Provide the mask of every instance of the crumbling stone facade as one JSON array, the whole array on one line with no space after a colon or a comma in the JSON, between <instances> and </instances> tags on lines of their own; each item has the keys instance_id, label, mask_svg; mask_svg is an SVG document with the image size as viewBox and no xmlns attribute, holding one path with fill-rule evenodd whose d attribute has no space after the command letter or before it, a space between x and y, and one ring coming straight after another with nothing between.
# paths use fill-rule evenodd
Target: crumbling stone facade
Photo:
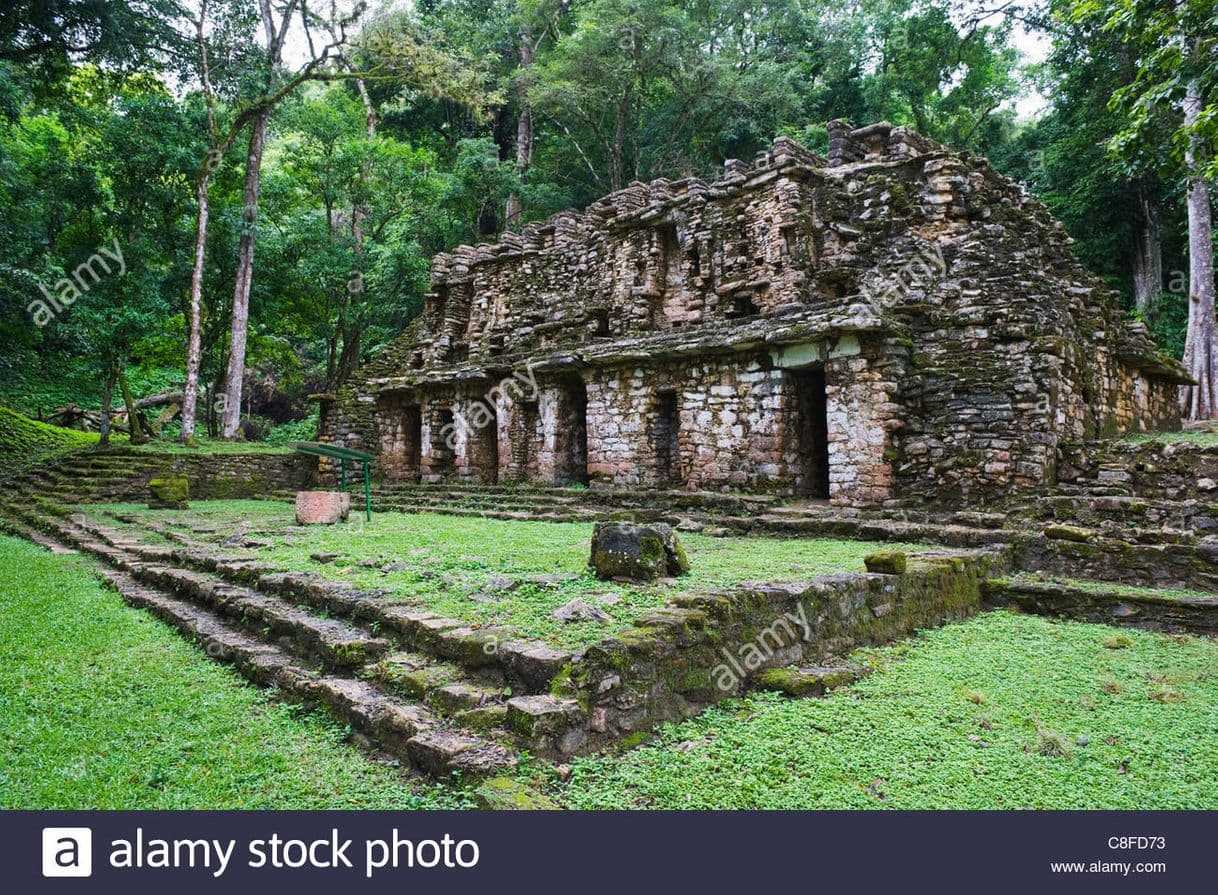
<instances>
[{"instance_id":1,"label":"crumbling stone facade","mask_svg":"<svg viewBox=\"0 0 1218 895\"><path fill-rule=\"evenodd\" d=\"M987 500L1054 481L1059 441L1179 426L1176 396L1183 369L1159 355L1143 329L1120 314L1115 295L1073 258L1065 231L1039 203L981 159L950 151L912 131L883 123L856 130L834 121L826 159L783 137L749 164L729 159L722 179L636 182L579 212L564 212L491 245L465 246L434 258L425 313L336 396L323 396L322 439L380 453L380 474L393 479L589 483L594 486L765 491L862 506L905 499L963 502Z\"/></svg>"}]
</instances>

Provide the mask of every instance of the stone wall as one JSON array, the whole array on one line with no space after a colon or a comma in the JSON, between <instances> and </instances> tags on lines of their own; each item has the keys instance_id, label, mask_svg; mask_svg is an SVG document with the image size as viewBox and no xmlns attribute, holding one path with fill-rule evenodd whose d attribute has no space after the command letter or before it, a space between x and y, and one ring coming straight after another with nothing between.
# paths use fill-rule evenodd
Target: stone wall
<instances>
[{"instance_id":1,"label":"stone wall","mask_svg":"<svg viewBox=\"0 0 1218 895\"><path fill-rule=\"evenodd\" d=\"M174 455L169 465L173 472L189 479L191 497L201 499L261 499L279 492L292 492L309 489L316 481L316 458L295 454L251 454Z\"/></svg>"},{"instance_id":2,"label":"stone wall","mask_svg":"<svg viewBox=\"0 0 1218 895\"><path fill-rule=\"evenodd\" d=\"M1068 442L1061 445L1058 472L1059 482L1081 492L1099 495L1132 495L1174 501L1189 499L1218 501L1218 446L1185 441L1141 441Z\"/></svg>"},{"instance_id":3,"label":"stone wall","mask_svg":"<svg viewBox=\"0 0 1218 895\"><path fill-rule=\"evenodd\" d=\"M457 476L471 480L591 481L616 485L756 489L820 495L822 474L806 456L828 452L828 495L839 504L862 505L892 501L985 502L1054 481L1059 440L1179 425L1174 399L1182 368L1159 355L1143 329L1125 319L1111 290L1074 260L1064 230L1041 204L979 159L885 124L854 130L835 122L827 160L782 137L749 165L729 159L722 179L639 182L597 201L583 213L565 212L492 245L466 246L434 259L426 313L323 407L322 437L351 447L387 450L382 472L396 478ZM784 384L798 371L824 378L827 434L791 417L797 407ZM405 426L387 409L395 405L424 407L422 458L406 461ZM540 377L537 395L481 397L525 370ZM452 421L458 428L452 457L428 433ZM494 408L491 436L469 424L480 401Z\"/></svg>"},{"instance_id":4,"label":"stone wall","mask_svg":"<svg viewBox=\"0 0 1218 895\"><path fill-rule=\"evenodd\" d=\"M259 499L282 496L313 487L318 478L316 458L289 453L163 454L119 448L107 453L76 452L52 462L52 471L57 467L66 472L64 487L72 491L59 496L61 502L146 502L150 495L148 484L151 479L167 475L185 476L188 480L190 499ZM94 473L88 465L77 465L95 457L130 457L130 465L119 464L103 473Z\"/></svg>"},{"instance_id":5,"label":"stone wall","mask_svg":"<svg viewBox=\"0 0 1218 895\"><path fill-rule=\"evenodd\" d=\"M1001 553L976 552L968 554L912 556L903 574L836 574L799 584L745 584L724 593L686 595L636 621L636 627L584 650L554 682L555 692L577 699L587 718L589 746L596 747L694 713L723 698L740 694L755 671L797 663L819 662L861 645L877 644L971 614L981 606L981 583L1007 570Z\"/></svg>"}]
</instances>

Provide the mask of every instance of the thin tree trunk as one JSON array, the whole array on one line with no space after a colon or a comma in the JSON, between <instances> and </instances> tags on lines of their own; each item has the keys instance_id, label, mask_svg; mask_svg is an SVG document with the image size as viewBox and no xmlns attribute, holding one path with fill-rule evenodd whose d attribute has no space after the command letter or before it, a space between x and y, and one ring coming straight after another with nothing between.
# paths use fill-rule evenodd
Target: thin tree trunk
<instances>
[{"instance_id":1,"label":"thin tree trunk","mask_svg":"<svg viewBox=\"0 0 1218 895\"><path fill-rule=\"evenodd\" d=\"M1137 181L1132 186L1136 214L1133 222L1134 240L1132 264L1135 309L1144 315L1150 311L1154 302L1162 291L1162 259L1161 230L1157 206L1145 181Z\"/></svg>"},{"instance_id":2,"label":"thin tree trunk","mask_svg":"<svg viewBox=\"0 0 1218 895\"><path fill-rule=\"evenodd\" d=\"M111 363L107 371L103 386L101 417L99 427L99 446L104 447L108 446L110 441L113 394L117 373L117 367Z\"/></svg>"},{"instance_id":3,"label":"thin tree trunk","mask_svg":"<svg viewBox=\"0 0 1218 895\"><path fill-rule=\"evenodd\" d=\"M338 360L334 382L329 388L330 392L336 390L358 367L361 344L362 331L358 326L344 327L343 338L343 348Z\"/></svg>"},{"instance_id":4,"label":"thin tree trunk","mask_svg":"<svg viewBox=\"0 0 1218 895\"><path fill-rule=\"evenodd\" d=\"M221 436L226 439L236 438L239 427L243 388L249 313L249 301L252 282L260 183L260 172L270 111L264 108L253 121L250 139L243 192L244 224L240 239L232 306L232 326L225 389Z\"/></svg>"},{"instance_id":5,"label":"thin tree trunk","mask_svg":"<svg viewBox=\"0 0 1218 895\"><path fill-rule=\"evenodd\" d=\"M523 178L530 168L533 160L534 137L532 108L527 98L528 85L527 72L534 59L534 36L531 26L524 25L519 33L520 43L520 111L517 124L516 147L516 173L519 178ZM507 226L519 226L522 214L522 202L518 191L513 191L508 198L505 214Z\"/></svg>"},{"instance_id":6,"label":"thin tree trunk","mask_svg":"<svg viewBox=\"0 0 1218 895\"><path fill-rule=\"evenodd\" d=\"M364 298L365 284L363 278L365 240L364 223L368 215L366 196L367 185L372 173L372 152L376 137L378 119L376 109L363 79L359 77L355 82L365 110L365 131L368 153L361 167L361 197L352 210L352 234L357 267L347 287L347 293L340 311L337 336L342 339L342 349L336 363L333 342L328 355L327 391L333 391L358 368L362 333L359 304Z\"/></svg>"},{"instance_id":7,"label":"thin tree trunk","mask_svg":"<svg viewBox=\"0 0 1218 895\"><path fill-rule=\"evenodd\" d=\"M147 441L142 429L139 418L139 413L129 387L125 373L125 363L118 365L117 380L127 413L130 444L141 444Z\"/></svg>"},{"instance_id":8,"label":"thin tree trunk","mask_svg":"<svg viewBox=\"0 0 1218 895\"><path fill-rule=\"evenodd\" d=\"M192 270L186 372L181 419L181 442L187 445L194 442L201 359L201 306L209 215L209 193L210 173L200 175L196 188L198 211L194 265Z\"/></svg>"},{"instance_id":9,"label":"thin tree trunk","mask_svg":"<svg viewBox=\"0 0 1218 895\"><path fill-rule=\"evenodd\" d=\"M1206 181L1201 175L1203 164L1200 151L1200 138L1190 132L1185 161L1189 174L1187 201L1190 275L1189 293L1189 316L1184 355L1184 363L1197 384L1181 388L1181 405L1184 417L1193 420L1218 418L1218 348L1216 344L1215 297L1211 208ZM1192 128L1198 122L1203 106L1199 82L1194 79L1188 84L1184 107L1185 127Z\"/></svg>"}]
</instances>

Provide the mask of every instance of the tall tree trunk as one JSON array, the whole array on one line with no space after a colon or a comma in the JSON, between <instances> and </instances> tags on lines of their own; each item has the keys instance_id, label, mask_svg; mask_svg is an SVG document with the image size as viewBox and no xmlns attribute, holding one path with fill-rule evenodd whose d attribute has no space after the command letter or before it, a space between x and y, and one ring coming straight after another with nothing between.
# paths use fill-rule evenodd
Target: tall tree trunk
<instances>
[{"instance_id":1,"label":"tall tree trunk","mask_svg":"<svg viewBox=\"0 0 1218 895\"><path fill-rule=\"evenodd\" d=\"M260 185L260 173L270 113L270 109L263 109L253 120L247 158L243 195L243 211L244 225L240 239L233 297L231 335L225 389L221 436L227 439L235 438L239 427L243 388L250 301Z\"/></svg>"},{"instance_id":2,"label":"tall tree trunk","mask_svg":"<svg viewBox=\"0 0 1218 895\"><path fill-rule=\"evenodd\" d=\"M209 193L210 173L202 173L196 185L198 209L194 265L192 271L189 316L189 325L185 382L181 415L181 442L187 445L194 442L201 361L201 306L209 215Z\"/></svg>"},{"instance_id":3,"label":"tall tree trunk","mask_svg":"<svg viewBox=\"0 0 1218 895\"><path fill-rule=\"evenodd\" d=\"M141 444L147 441L142 429L139 417L139 413L129 387L125 373L125 362L118 364L117 373L117 380L127 413L130 444Z\"/></svg>"},{"instance_id":4,"label":"tall tree trunk","mask_svg":"<svg viewBox=\"0 0 1218 895\"><path fill-rule=\"evenodd\" d=\"M1162 262L1161 228L1156 204L1146 180L1139 180L1131 185L1136 212L1133 224L1134 243L1132 261L1132 276L1134 291L1135 308L1143 314L1147 313L1161 292L1163 271Z\"/></svg>"},{"instance_id":5,"label":"tall tree trunk","mask_svg":"<svg viewBox=\"0 0 1218 895\"><path fill-rule=\"evenodd\" d=\"M358 367L361 345L362 329L354 325L343 328L343 347L336 366L333 384L328 387L328 391L335 391Z\"/></svg>"},{"instance_id":6,"label":"tall tree trunk","mask_svg":"<svg viewBox=\"0 0 1218 895\"><path fill-rule=\"evenodd\" d=\"M533 62L535 49L533 29L528 25L523 25L519 34L520 44L520 76L519 80L520 102L520 111L517 124L516 145L516 172L518 177L523 178L531 167L533 156L534 139L532 107L527 98L528 86L528 70ZM505 214L507 226L516 226L520 223L522 212L521 198L518 191L513 191L508 197Z\"/></svg>"},{"instance_id":7,"label":"tall tree trunk","mask_svg":"<svg viewBox=\"0 0 1218 895\"><path fill-rule=\"evenodd\" d=\"M1189 292L1189 316L1184 355L1184 363L1197 384L1181 388L1181 403L1183 415L1190 420L1218 418L1218 348L1216 344L1215 303L1211 206L1206 182L1201 173L1204 162L1201 156L1200 138L1190 132L1185 161L1189 176L1187 199L1190 275ZM1199 82L1195 79L1188 84L1184 107L1185 127L1192 128L1198 122L1203 106Z\"/></svg>"},{"instance_id":8,"label":"tall tree trunk","mask_svg":"<svg viewBox=\"0 0 1218 895\"><path fill-rule=\"evenodd\" d=\"M376 109L363 79L359 78L355 81L365 111L365 131L368 153L361 167L361 197L352 210L352 231L354 251L356 258L356 269L347 285L347 293L340 308L336 336L342 340L341 354L335 359L335 344L331 342L328 359L327 391L334 391L358 368L362 334L361 303L364 299L365 284L363 278L365 262L364 256L365 244L364 224L369 212L365 198L367 185L372 173L372 152L376 137L378 119Z\"/></svg>"},{"instance_id":9,"label":"tall tree trunk","mask_svg":"<svg viewBox=\"0 0 1218 895\"><path fill-rule=\"evenodd\" d=\"M111 431L113 395L117 374L117 366L111 363L107 369L103 386L101 416L99 427L99 446L104 447L109 445Z\"/></svg>"}]
</instances>

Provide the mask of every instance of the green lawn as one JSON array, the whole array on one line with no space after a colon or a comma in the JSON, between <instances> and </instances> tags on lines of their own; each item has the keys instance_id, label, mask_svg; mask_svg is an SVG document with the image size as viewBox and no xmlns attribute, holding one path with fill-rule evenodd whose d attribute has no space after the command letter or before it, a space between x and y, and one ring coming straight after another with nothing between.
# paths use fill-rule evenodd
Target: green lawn
<instances>
[{"instance_id":1,"label":"green lawn","mask_svg":"<svg viewBox=\"0 0 1218 895\"><path fill-rule=\"evenodd\" d=\"M85 559L52 555L24 541L0 535L0 809L424 808L461 806L465 800L460 791L420 781L389 765L377 763L344 740L344 731L321 713L306 713L244 683L232 669L217 664L153 617L126 607L119 596L89 573Z\"/></svg>"},{"instance_id":2,"label":"green lawn","mask_svg":"<svg viewBox=\"0 0 1218 895\"><path fill-rule=\"evenodd\" d=\"M726 704L684 723L666 727L656 742L621 756L579 759L568 784L550 783L555 796L570 808L991 808L1218 809L1218 642L1199 638L1167 636L993 612L866 654L881 665L878 673L823 700L794 700L765 694Z\"/></svg>"},{"instance_id":3,"label":"green lawn","mask_svg":"<svg viewBox=\"0 0 1218 895\"><path fill-rule=\"evenodd\" d=\"M192 537L220 541L246 522L253 536L273 541L274 547L250 551L250 555L282 569L310 571L363 588L376 588L441 614L480 624L507 624L528 638L542 638L556 645L576 646L597 641L677 593L753 580L803 580L832 572L863 570L863 557L879 548L873 543L822 539L716 538L692 534L680 535L694 569L670 585L636 586L598 581L587 569L592 524L510 521L431 514L378 513L367 523L360 518L344 525L282 531L294 525L293 508L288 504L262 501L198 502L188 511L152 511L131 504L106 507L173 524ZM567 623L552 618L552 611L577 597L601 606L612 621ZM512 590L491 595L497 602L477 602L469 596L485 591L490 578L498 576L517 582ZM574 576L553 586L527 582L530 576L555 574ZM323 566L310 557L315 553L335 554L336 560ZM218 527L215 534L193 533L200 522ZM926 550L919 545L888 545L885 549ZM376 561L374 568L360 566L361 561Z\"/></svg>"},{"instance_id":4,"label":"green lawn","mask_svg":"<svg viewBox=\"0 0 1218 895\"><path fill-rule=\"evenodd\" d=\"M1130 443L1139 444L1154 442L1167 444L1174 443L1190 443L1204 448L1218 446L1218 432L1212 431L1176 431L1174 432L1162 432L1136 433L1126 436L1123 440Z\"/></svg>"},{"instance_id":5,"label":"green lawn","mask_svg":"<svg viewBox=\"0 0 1218 895\"><path fill-rule=\"evenodd\" d=\"M283 445L264 442L238 441L229 441L198 436L194 445L185 447L179 441L168 438L155 439L132 448L137 451L155 454L179 454L188 455L211 454L287 454L292 452L291 448Z\"/></svg>"}]
</instances>

